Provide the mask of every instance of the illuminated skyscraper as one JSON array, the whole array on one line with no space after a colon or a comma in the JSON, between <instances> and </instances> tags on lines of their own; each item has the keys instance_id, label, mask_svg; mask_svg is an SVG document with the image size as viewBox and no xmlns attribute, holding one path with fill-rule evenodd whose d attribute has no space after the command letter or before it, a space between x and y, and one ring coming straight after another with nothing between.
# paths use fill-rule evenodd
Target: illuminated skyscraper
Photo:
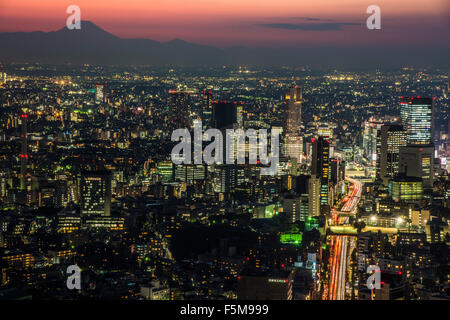
<instances>
[{"instance_id":1,"label":"illuminated skyscraper","mask_svg":"<svg viewBox=\"0 0 450 320\"><path fill-rule=\"evenodd\" d=\"M295 86L285 93L284 100L287 105L286 124L286 129L284 133L294 135L300 134L301 128L301 115L302 93L302 88Z\"/></svg>"},{"instance_id":2,"label":"illuminated skyscraper","mask_svg":"<svg viewBox=\"0 0 450 320\"><path fill-rule=\"evenodd\" d=\"M303 140L300 134L301 130L301 113L302 93L302 89L296 86L287 92L286 92L284 97L287 108L285 123L285 155L290 158L296 160L299 164L302 160L303 148Z\"/></svg>"},{"instance_id":3,"label":"illuminated skyscraper","mask_svg":"<svg viewBox=\"0 0 450 320\"><path fill-rule=\"evenodd\" d=\"M110 215L111 201L111 173L107 171L85 171L81 173L80 186L81 213L85 215L101 215L108 216Z\"/></svg>"},{"instance_id":4,"label":"illuminated skyscraper","mask_svg":"<svg viewBox=\"0 0 450 320\"><path fill-rule=\"evenodd\" d=\"M405 97L401 99L401 116L403 125L407 133L407 141L409 145L430 145L433 141L434 120L433 99L429 98L411 97L409 98Z\"/></svg>"},{"instance_id":5,"label":"illuminated skyscraper","mask_svg":"<svg viewBox=\"0 0 450 320\"><path fill-rule=\"evenodd\" d=\"M364 125L363 142L363 146L364 154L366 157L372 164L374 166L376 165L378 157L377 149L379 149L380 145L380 137L379 132L383 123L379 120L371 118L370 120L365 122Z\"/></svg>"},{"instance_id":6,"label":"illuminated skyscraper","mask_svg":"<svg viewBox=\"0 0 450 320\"><path fill-rule=\"evenodd\" d=\"M407 145L407 137L406 132L401 125L383 125L381 129L381 133L380 164L380 177L385 185L387 185L389 179L397 175L399 171L399 163L400 147L403 147Z\"/></svg>"},{"instance_id":7,"label":"illuminated skyscraper","mask_svg":"<svg viewBox=\"0 0 450 320\"><path fill-rule=\"evenodd\" d=\"M321 182L320 195L321 193L320 202L321 205L326 205L328 202L328 193L329 171L329 151L330 141L329 139L322 137L317 138L312 140L313 145L312 160L312 167L311 171L312 175L317 177L321 179Z\"/></svg>"}]
</instances>

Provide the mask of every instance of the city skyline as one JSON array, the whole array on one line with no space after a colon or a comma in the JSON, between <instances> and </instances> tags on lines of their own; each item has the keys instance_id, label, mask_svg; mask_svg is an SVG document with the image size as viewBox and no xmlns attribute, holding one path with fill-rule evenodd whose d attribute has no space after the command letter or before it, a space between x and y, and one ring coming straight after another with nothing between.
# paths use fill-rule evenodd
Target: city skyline
<instances>
[{"instance_id":1,"label":"city skyline","mask_svg":"<svg viewBox=\"0 0 450 320\"><path fill-rule=\"evenodd\" d=\"M4 155L0 160L0 272L0 293L7 299L19 297L23 299L234 300L411 300L448 299L447 275L449 231L450 189L449 176L450 156L447 72L437 69L400 68L393 71L315 71L286 68L265 69L234 67L180 68L72 66L6 64L0 75L0 147ZM204 158L209 153L195 131L210 129L281 130L280 136L271 134L271 148L279 141L281 148L270 174L264 174L267 164L249 161L253 155L265 156L250 137L243 143L243 163L217 161L178 163L170 153L177 144L171 134L182 127L188 136L193 132L193 154ZM370 271L374 268L382 273L371 290ZM80 274L66 275L71 270Z\"/></svg>"}]
</instances>

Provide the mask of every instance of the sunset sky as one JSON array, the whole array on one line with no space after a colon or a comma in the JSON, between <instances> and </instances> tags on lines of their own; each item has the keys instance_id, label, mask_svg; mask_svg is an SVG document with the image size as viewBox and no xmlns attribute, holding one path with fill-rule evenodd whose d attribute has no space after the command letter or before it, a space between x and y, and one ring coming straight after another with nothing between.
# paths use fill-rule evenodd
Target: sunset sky
<instances>
[{"instance_id":1,"label":"sunset sky","mask_svg":"<svg viewBox=\"0 0 450 320\"><path fill-rule=\"evenodd\" d=\"M449 0L315 0L311 1L299 0L190 0L71 0L0 0L0 31L48 31L57 30L63 27L68 16L65 9L70 5L75 4L81 8L81 19L93 22L107 31L123 38L146 38L162 41L167 41L177 38L192 42L223 47L239 45L251 47L269 47L311 45L411 45L417 43L436 45L449 44ZM382 30L367 30L366 25L366 8L374 3L381 8L381 22Z\"/></svg>"}]
</instances>

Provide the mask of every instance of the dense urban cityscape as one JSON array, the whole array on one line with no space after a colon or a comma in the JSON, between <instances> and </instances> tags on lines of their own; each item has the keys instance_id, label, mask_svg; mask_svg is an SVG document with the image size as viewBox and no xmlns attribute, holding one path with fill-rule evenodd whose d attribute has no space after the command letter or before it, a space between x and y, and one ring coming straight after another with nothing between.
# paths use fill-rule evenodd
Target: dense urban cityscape
<instances>
[{"instance_id":1,"label":"dense urban cityscape","mask_svg":"<svg viewBox=\"0 0 450 320\"><path fill-rule=\"evenodd\" d=\"M316 0L312 1L172 0L159 1L135 0L0 0L0 304L15 317L113 318L136 316L169 319L243 319L248 317L278 320L289 317L387 317L407 319L421 311L430 313L450 299L450 107L450 14L448 1L438 0Z\"/></svg>"},{"instance_id":2,"label":"dense urban cityscape","mask_svg":"<svg viewBox=\"0 0 450 320\"><path fill-rule=\"evenodd\" d=\"M450 164L449 69L406 67L395 69L352 70L281 67L218 66L214 67L61 65L4 63L0 70L0 157L0 299L26 299L232 300L448 300L449 262ZM262 174L261 141L248 139L230 156L235 160L242 150L245 162L176 162L171 152L177 144L173 137L174 130L184 128L190 134L198 124L204 131L215 128L220 132L256 132L280 130L280 150L274 174ZM81 288L70 288L68 268L75 266L81 270ZM205 156L209 142L204 140L193 147ZM371 265L379 278L372 287L368 286ZM275 157L273 142L268 152ZM250 162L253 155L259 156L258 162Z\"/></svg>"}]
</instances>

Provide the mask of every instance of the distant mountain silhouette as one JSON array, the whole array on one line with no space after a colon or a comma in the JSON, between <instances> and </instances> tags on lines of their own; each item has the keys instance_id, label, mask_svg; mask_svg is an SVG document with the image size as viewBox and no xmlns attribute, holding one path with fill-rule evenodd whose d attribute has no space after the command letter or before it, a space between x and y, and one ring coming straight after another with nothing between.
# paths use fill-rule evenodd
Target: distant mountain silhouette
<instances>
[{"instance_id":1,"label":"distant mountain silhouette","mask_svg":"<svg viewBox=\"0 0 450 320\"><path fill-rule=\"evenodd\" d=\"M233 47L225 49L191 43L178 39L167 42L160 42L148 39L123 39L107 32L90 21L81 21L81 30L68 30L65 26L58 31L46 32L6 32L0 33L0 62L64 64L62 63L83 64L116 65L219 65L226 64L269 65L273 66L286 65L302 66L307 65L329 67L349 66L356 67L363 66L396 65L434 63L448 66L448 60L442 52L441 48L416 47L412 50L403 47L395 48L372 47L368 48L355 48L321 47L281 49Z\"/></svg>"},{"instance_id":2,"label":"distant mountain silhouette","mask_svg":"<svg viewBox=\"0 0 450 320\"><path fill-rule=\"evenodd\" d=\"M180 40L175 40L163 43L147 39L122 39L105 31L90 21L82 21L80 30L70 30L64 27L57 31L47 32L26 32L0 33L0 60L6 62L70 63L79 64L87 63L94 64L145 64L154 65L171 63L182 64L212 63L214 57L221 54L221 50L211 47L193 44Z\"/></svg>"}]
</instances>

